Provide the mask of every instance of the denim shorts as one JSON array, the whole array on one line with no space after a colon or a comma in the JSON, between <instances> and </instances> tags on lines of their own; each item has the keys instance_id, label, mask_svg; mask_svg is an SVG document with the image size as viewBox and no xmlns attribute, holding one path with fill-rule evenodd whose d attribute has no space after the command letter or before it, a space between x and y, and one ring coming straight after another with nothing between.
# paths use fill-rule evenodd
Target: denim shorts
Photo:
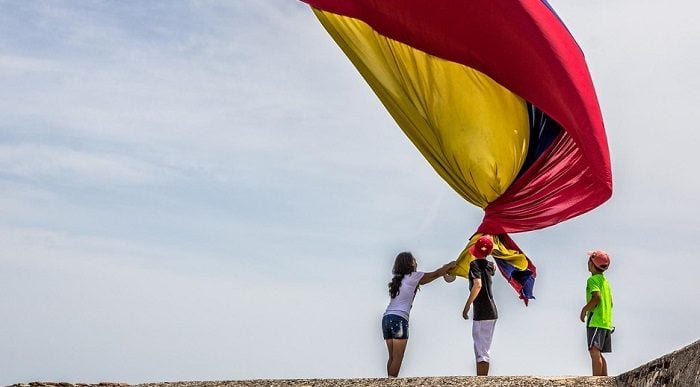
<instances>
[{"instance_id":1,"label":"denim shorts","mask_svg":"<svg viewBox=\"0 0 700 387\"><path fill-rule=\"evenodd\" d=\"M408 320L402 317L396 315L390 314L386 314L382 319L382 326L383 336L385 340L392 339L408 339L409 335L408 324Z\"/></svg>"}]
</instances>

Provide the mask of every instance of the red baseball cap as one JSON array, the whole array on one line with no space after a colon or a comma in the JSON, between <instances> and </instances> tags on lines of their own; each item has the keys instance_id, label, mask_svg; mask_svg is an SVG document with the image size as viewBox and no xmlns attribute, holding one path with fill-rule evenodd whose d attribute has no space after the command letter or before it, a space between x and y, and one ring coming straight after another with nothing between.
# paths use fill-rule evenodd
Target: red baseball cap
<instances>
[{"instance_id":1,"label":"red baseball cap","mask_svg":"<svg viewBox=\"0 0 700 387\"><path fill-rule=\"evenodd\" d=\"M587 252L592 262L595 267L602 271L606 270L609 266L610 262L610 256L605 251L599 250L596 250Z\"/></svg>"},{"instance_id":2,"label":"red baseball cap","mask_svg":"<svg viewBox=\"0 0 700 387\"><path fill-rule=\"evenodd\" d=\"M493 241L491 237L487 235L482 235L476 242L476 243L469 248L469 252L476 258L483 258L487 256L492 252L493 246Z\"/></svg>"}]
</instances>

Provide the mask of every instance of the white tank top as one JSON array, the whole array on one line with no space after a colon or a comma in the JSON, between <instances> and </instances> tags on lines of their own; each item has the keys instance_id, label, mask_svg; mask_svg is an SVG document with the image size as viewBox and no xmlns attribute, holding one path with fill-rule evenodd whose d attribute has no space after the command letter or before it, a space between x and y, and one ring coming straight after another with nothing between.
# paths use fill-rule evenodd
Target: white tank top
<instances>
[{"instance_id":1,"label":"white tank top","mask_svg":"<svg viewBox=\"0 0 700 387\"><path fill-rule=\"evenodd\" d=\"M391 314L400 316L408 320L418 284L425 273L423 272L412 272L412 273L404 275L399 289L399 293L396 297L391 299L389 304L384 314L384 315Z\"/></svg>"}]
</instances>

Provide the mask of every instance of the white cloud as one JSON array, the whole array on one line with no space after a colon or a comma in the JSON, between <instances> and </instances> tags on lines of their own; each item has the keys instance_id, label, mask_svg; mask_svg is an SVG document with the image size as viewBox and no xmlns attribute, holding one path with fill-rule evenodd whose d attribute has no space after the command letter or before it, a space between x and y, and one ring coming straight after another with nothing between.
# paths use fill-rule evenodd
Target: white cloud
<instances>
[{"instance_id":1,"label":"white cloud","mask_svg":"<svg viewBox=\"0 0 700 387\"><path fill-rule=\"evenodd\" d=\"M0 169L7 175L31 179L47 179L74 180L86 185L156 184L175 178L177 172L167 168L125 156L81 151L61 147L29 144L20 145L0 145Z\"/></svg>"},{"instance_id":2,"label":"white cloud","mask_svg":"<svg viewBox=\"0 0 700 387\"><path fill-rule=\"evenodd\" d=\"M0 77L21 76L26 75L26 73L43 73L55 71L55 65L53 62L25 56L11 55L0 55Z\"/></svg>"}]
</instances>

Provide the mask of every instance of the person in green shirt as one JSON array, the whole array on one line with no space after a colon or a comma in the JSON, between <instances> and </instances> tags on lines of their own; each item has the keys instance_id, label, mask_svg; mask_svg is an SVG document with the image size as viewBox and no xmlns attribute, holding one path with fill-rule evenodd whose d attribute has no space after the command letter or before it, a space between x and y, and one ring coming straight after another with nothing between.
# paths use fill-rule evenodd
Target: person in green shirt
<instances>
[{"instance_id":1,"label":"person in green shirt","mask_svg":"<svg viewBox=\"0 0 700 387\"><path fill-rule=\"evenodd\" d=\"M603 273L610 266L610 256L604 251L597 250L589 252L588 269L591 274L587 281L586 290L586 302L580 313L580 320L587 323L587 344L591 360L593 376L608 376L607 363L602 354L611 352L611 334L614 329L612 315L613 306L611 288Z\"/></svg>"}]
</instances>

